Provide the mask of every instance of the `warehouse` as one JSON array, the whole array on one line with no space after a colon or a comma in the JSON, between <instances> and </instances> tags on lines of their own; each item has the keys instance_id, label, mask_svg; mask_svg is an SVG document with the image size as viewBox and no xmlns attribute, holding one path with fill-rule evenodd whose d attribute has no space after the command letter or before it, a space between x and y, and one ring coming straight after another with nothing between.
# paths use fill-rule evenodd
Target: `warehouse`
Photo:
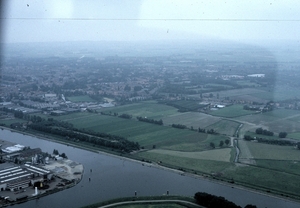
<instances>
[{"instance_id":1,"label":"warehouse","mask_svg":"<svg viewBox=\"0 0 300 208\"><path fill-rule=\"evenodd\" d=\"M43 169L43 168L27 164L23 165L25 166L15 166L7 167L4 169L0 170L0 191L8 190L13 191L20 190L28 187L36 183L37 182L42 182L45 180L51 180L51 179L53 175L51 171Z\"/></svg>"}]
</instances>

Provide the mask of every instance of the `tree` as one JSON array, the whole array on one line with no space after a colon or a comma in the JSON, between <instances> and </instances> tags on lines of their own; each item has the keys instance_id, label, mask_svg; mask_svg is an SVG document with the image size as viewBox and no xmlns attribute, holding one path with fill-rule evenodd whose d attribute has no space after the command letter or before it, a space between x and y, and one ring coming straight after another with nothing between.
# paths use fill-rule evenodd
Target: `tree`
<instances>
[{"instance_id":1,"label":"tree","mask_svg":"<svg viewBox=\"0 0 300 208\"><path fill-rule=\"evenodd\" d=\"M228 139L226 139L225 142L225 143L228 147L230 140Z\"/></svg>"},{"instance_id":2,"label":"tree","mask_svg":"<svg viewBox=\"0 0 300 208\"><path fill-rule=\"evenodd\" d=\"M262 128L258 128L257 130L256 128L256 134L262 134L263 133L263 129Z\"/></svg>"},{"instance_id":3,"label":"tree","mask_svg":"<svg viewBox=\"0 0 300 208\"><path fill-rule=\"evenodd\" d=\"M219 146L222 147L223 147L224 143L223 141L220 141Z\"/></svg>"},{"instance_id":4,"label":"tree","mask_svg":"<svg viewBox=\"0 0 300 208\"><path fill-rule=\"evenodd\" d=\"M141 86L140 86L134 86L134 91L137 92L143 89L142 88Z\"/></svg>"},{"instance_id":5,"label":"tree","mask_svg":"<svg viewBox=\"0 0 300 208\"><path fill-rule=\"evenodd\" d=\"M62 153L60 156L66 159L67 159L67 157L65 153Z\"/></svg>"},{"instance_id":6,"label":"tree","mask_svg":"<svg viewBox=\"0 0 300 208\"><path fill-rule=\"evenodd\" d=\"M279 134L279 138L285 138L287 136L287 132L280 132Z\"/></svg>"},{"instance_id":7,"label":"tree","mask_svg":"<svg viewBox=\"0 0 300 208\"><path fill-rule=\"evenodd\" d=\"M127 85L126 85L124 89L124 91L131 91L131 87Z\"/></svg>"},{"instance_id":8,"label":"tree","mask_svg":"<svg viewBox=\"0 0 300 208\"><path fill-rule=\"evenodd\" d=\"M54 149L53 152L54 155L59 155L59 154L58 150Z\"/></svg>"},{"instance_id":9,"label":"tree","mask_svg":"<svg viewBox=\"0 0 300 208\"><path fill-rule=\"evenodd\" d=\"M212 142L210 142L210 147L214 149L215 148L215 144Z\"/></svg>"}]
</instances>

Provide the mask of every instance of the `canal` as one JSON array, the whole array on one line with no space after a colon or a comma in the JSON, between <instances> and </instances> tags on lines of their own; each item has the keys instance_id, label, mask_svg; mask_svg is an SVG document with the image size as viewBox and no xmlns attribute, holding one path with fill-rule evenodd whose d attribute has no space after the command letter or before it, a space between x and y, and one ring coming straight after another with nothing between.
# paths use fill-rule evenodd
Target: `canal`
<instances>
[{"instance_id":1,"label":"canal","mask_svg":"<svg viewBox=\"0 0 300 208\"><path fill-rule=\"evenodd\" d=\"M193 196L197 192L205 192L223 197L243 207L248 204L253 204L263 208L267 207L278 208L286 207L291 208L296 208L300 207L300 203L295 202L280 198L254 192L246 189L233 187L204 179L190 176L185 176L173 171L163 169L118 157L105 154L100 154L45 140L34 137L5 130L0 130L0 139L2 139L34 148L39 147L45 152L52 153L54 149L58 149L59 153L64 153L72 160L83 164L85 170L82 181L74 187L36 200L32 200L22 204L14 205L15 208L28 207L39 207L43 208L64 207L78 207L114 198L134 196L136 190L138 196L164 195L168 190L170 195L176 195Z\"/></svg>"}]
</instances>

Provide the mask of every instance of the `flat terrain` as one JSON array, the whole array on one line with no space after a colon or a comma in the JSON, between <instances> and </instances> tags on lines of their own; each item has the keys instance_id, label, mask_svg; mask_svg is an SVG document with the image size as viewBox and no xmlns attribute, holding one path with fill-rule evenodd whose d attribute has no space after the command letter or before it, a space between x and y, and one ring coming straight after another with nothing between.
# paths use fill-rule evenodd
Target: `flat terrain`
<instances>
[{"instance_id":1,"label":"flat terrain","mask_svg":"<svg viewBox=\"0 0 300 208\"><path fill-rule=\"evenodd\" d=\"M100 111L111 115L103 115L99 112L95 113L82 112L59 116L55 116L40 114L34 114L45 119L51 118L71 123L77 128L83 128L90 131L107 133L124 137L131 141L138 142L142 148L142 151L134 153L132 157L177 169L210 177L216 177L221 180L228 181L233 181L238 184L281 192L292 195L300 192L300 151L291 146L280 146L246 141L242 139L245 134L256 136L255 130L260 127L275 132L274 136L270 137L261 135L261 137L271 139L278 139L278 133L283 130L288 132L288 138L300 139L300 111L283 109L276 109L270 112L260 113L244 110L242 105L234 105L215 111L211 111L211 115L197 112L187 112L181 113L174 107L150 101L102 109ZM238 144L240 150L239 163L234 163L235 149L231 145L219 147L220 142L233 137L240 124ZM157 120L162 118L164 125L159 125L138 121L136 115ZM201 133L197 131L199 127L203 129L214 129L218 134ZM25 121L18 119L2 120L0 121L7 124ZM172 123L185 125L188 129L171 128ZM132 115L132 119L126 119L116 116L124 113ZM210 143L214 143L215 148L211 147ZM232 95L238 92L232 91ZM254 93L259 91L253 90Z\"/></svg>"},{"instance_id":2,"label":"flat terrain","mask_svg":"<svg viewBox=\"0 0 300 208\"><path fill-rule=\"evenodd\" d=\"M161 104L157 104L156 102L150 101L148 102L143 102L120 106L100 110L101 112L105 112L107 113L109 112L122 114L123 113L131 115L134 117L140 116L150 118L157 120L161 119L168 116L168 115L172 115L176 114L178 110L174 107Z\"/></svg>"},{"instance_id":3,"label":"flat terrain","mask_svg":"<svg viewBox=\"0 0 300 208\"><path fill-rule=\"evenodd\" d=\"M210 111L210 114L214 116L224 117L228 118L232 118L246 115L253 114L256 112L245 110L243 109L243 105L233 105L228 107L227 107L217 110Z\"/></svg>"},{"instance_id":4,"label":"flat terrain","mask_svg":"<svg viewBox=\"0 0 300 208\"><path fill-rule=\"evenodd\" d=\"M188 152L176 151L168 150L156 149L148 151L148 152L153 153L162 154L179 157L192 158L196 159L209 160L219 161L230 162L230 154L231 148L224 148L220 149L217 149L204 151L196 152Z\"/></svg>"},{"instance_id":5,"label":"flat terrain","mask_svg":"<svg viewBox=\"0 0 300 208\"><path fill-rule=\"evenodd\" d=\"M192 126L196 129L200 127L201 128L205 128L210 125L211 125L220 120L220 118L214 117L210 115L202 113L194 112L186 112L184 113L178 113L167 116L164 118L163 119L164 124L166 125L179 124L179 123L188 126L186 127L190 127Z\"/></svg>"},{"instance_id":6,"label":"flat terrain","mask_svg":"<svg viewBox=\"0 0 300 208\"><path fill-rule=\"evenodd\" d=\"M208 129L213 129L217 132L221 134L229 135L233 136L236 131L240 124L240 123L234 121L223 119L213 124L206 127Z\"/></svg>"}]
</instances>

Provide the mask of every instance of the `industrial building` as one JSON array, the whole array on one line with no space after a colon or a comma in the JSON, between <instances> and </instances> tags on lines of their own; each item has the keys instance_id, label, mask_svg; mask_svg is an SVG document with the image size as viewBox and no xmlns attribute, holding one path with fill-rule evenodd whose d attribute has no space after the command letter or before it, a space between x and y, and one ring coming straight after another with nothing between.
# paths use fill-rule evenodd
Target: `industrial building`
<instances>
[{"instance_id":1,"label":"industrial building","mask_svg":"<svg viewBox=\"0 0 300 208\"><path fill-rule=\"evenodd\" d=\"M20 190L28 187L33 185L37 182L42 182L51 180L53 173L50 171L43 168L39 167L29 164L24 164L26 165L19 166L15 166L7 167L1 170L0 171L0 191L8 190L13 191Z\"/></svg>"}]
</instances>

